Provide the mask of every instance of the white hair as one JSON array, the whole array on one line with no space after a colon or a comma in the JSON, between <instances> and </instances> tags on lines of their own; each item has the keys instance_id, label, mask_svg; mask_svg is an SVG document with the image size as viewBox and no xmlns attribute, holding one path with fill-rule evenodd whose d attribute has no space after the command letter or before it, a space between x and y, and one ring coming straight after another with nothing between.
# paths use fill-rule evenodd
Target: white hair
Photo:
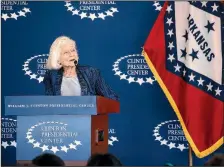
<instances>
[{"instance_id":1,"label":"white hair","mask_svg":"<svg viewBox=\"0 0 224 167\"><path fill-rule=\"evenodd\" d=\"M76 46L76 42L68 37L64 36L61 36L57 38L52 44L50 50L49 56L46 64L46 68L49 69L56 69L56 70L61 68L62 66L59 64L59 60L61 52L61 46L67 43L73 43L76 50L77 52Z\"/></svg>"}]
</instances>

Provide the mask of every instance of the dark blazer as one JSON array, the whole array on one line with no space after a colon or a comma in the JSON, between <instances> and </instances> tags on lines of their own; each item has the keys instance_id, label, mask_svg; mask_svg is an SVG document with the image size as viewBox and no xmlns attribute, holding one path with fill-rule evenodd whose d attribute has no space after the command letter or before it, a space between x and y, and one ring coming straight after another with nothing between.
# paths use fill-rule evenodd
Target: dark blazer
<instances>
[{"instance_id":1,"label":"dark blazer","mask_svg":"<svg viewBox=\"0 0 224 167\"><path fill-rule=\"evenodd\" d=\"M117 94L107 85L102 77L101 78L100 72L98 69L88 66L83 66L77 65L77 70L76 70L79 81L81 88L81 96L92 96L96 95L106 97L115 100L119 100L119 98ZM61 94L61 87L63 75L63 68L62 68L58 70L47 70L45 74L43 84L44 82L45 88L45 95L58 96L56 95L60 96Z\"/></svg>"}]
</instances>

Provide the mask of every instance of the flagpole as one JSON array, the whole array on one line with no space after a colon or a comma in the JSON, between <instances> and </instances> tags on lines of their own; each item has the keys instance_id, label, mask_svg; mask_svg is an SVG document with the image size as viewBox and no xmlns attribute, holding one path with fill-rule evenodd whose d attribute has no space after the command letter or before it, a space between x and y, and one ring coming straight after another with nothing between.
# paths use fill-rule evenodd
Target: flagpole
<instances>
[{"instance_id":1,"label":"flagpole","mask_svg":"<svg viewBox=\"0 0 224 167\"><path fill-rule=\"evenodd\" d=\"M190 146L190 143L189 145L189 154L188 159L189 157L188 162L189 167L190 166L193 166L193 162L192 149Z\"/></svg>"}]
</instances>

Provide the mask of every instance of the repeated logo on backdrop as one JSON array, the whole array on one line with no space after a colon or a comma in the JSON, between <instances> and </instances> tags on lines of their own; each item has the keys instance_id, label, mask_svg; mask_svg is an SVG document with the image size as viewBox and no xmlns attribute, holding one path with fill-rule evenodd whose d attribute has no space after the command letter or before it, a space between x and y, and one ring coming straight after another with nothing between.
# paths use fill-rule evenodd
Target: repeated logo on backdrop
<instances>
[{"instance_id":1,"label":"repeated logo on backdrop","mask_svg":"<svg viewBox=\"0 0 224 167\"><path fill-rule=\"evenodd\" d=\"M33 79L38 81L38 83L44 82L43 81L46 70L46 64L48 56L48 54L43 54L41 55L36 55L26 60L23 65L23 69L21 69L25 72L25 76L26 74L31 80Z\"/></svg>"},{"instance_id":2,"label":"repeated logo on backdrop","mask_svg":"<svg viewBox=\"0 0 224 167\"><path fill-rule=\"evenodd\" d=\"M116 2L114 1L86 1L82 0L84 1L72 1L74 2L68 1L64 3L66 3L65 6L70 13L75 16L79 16L82 19L91 19L92 21L97 20L104 20L109 17L114 17L115 13L119 11L118 10L116 7Z\"/></svg>"},{"instance_id":3,"label":"repeated logo on backdrop","mask_svg":"<svg viewBox=\"0 0 224 167\"><path fill-rule=\"evenodd\" d=\"M153 136L155 137L155 141L158 141L162 147L162 145L169 147L169 149L178 149L181 151L188 149L188 143L186 139L183 131L179 122L179 120L167 120L169 121L162 122L155 127L153 131Z\"/></svg>"},{"instance_id":4,"label":"repeated logo on backdrop","mask_svg":"<svg viewBox=\"0 0 224 167\"><path fill-rule=\"evenodd\" d=\"M46 121L48 122L41 122L36 124L29 128L26 134L26 137L29 143L33 145L33 148L38 148L42 150L42 152L47 151L51 151L54 153L59 152L63 152L67 153L69 149L70 150L77 150L79 146L83 145L82 144L78 139L78 133L73 131L72 127L69 128L68 124L66 124L62 122L50 121Z\"/></svg>"},{"instance_id":5,"label":"repeated logo on backdrop","mask_svg":"<svg viewBox=\"0 0 224 167\"><path fill-rule=\"evenodd\" d=\"M17 145L16 140L15 142L16 130L17 124L17 120L16 120L9 118L1 118L1 145L5 150L8 147L16 147Z\"/></svg>"},{"instance_id":6,"label":"repeated logo on backdrop","mask_svg":"<svg viewBox=\"0 0 224 167\"><path fill-rule=\"evenodd\" d=\"M117 75L120 79L121 80L127 80L129 84L132 83L137 83L140 85L147 83L152 84L155 80L154 76L153 78L151 72L143 56L144 55L138 54L131 54L133 55L129 55L121 57L114 62L113 67L114 75Z\"/></svg>"},{"instance_id":7,"label":"repeated logo on backdrop","mask_svg":"<svg viewBox=\"0 0 224 167\"><path fill-rule=\"evenodd\" d=\"M4 21L9 20L16 20L20 17L25 17L31 13L31 10L30 9L27 1L1 1L1 17Z\"/></svg>"}]
</instances>

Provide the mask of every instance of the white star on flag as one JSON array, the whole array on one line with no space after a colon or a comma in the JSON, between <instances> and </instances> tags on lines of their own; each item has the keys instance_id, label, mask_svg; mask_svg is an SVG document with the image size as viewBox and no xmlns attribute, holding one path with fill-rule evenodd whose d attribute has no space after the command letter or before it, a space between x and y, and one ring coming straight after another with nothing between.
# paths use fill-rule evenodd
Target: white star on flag
<instances>
[{"instance_id":1,"label":"white star on flag","mask_svg":"<svg viewBox=\"0 0 224 167\"><path fill-rule=\"evenodd\" d=\"M171 51L173 47L174 48L173 42L169 42L169 43L168 47Z\"/></svg>"},{"instance_id":2,"label":"white star on flag","mask_svg":"<svg viewBox=\"0 0 224 167\"><path fill-rule=\"evenodd\" d=\"M176 73L176 71L180 72L180 70L181 66L179 66L178 62L176 66L174 66L175 70Z\"/></svg>"},{"instance_id":3,"label":"white star on flag","mask_svg":"<svg viewBox=\"0 0 224 167\"><path fill-rule=\"evenodd\" d=\"M207 91L210 91L208 90L212 91L212 88L213 86L210 81L209 85L205 85L208 87Z\"/></svg>"},{"instance_id":4,"label":"white star on flag","mask_svg":"<svg viewBox=\"0 0 224 167\"><path fill-rule=\"evenodd\" d=\"M172 5L169 5L166 10L169 14L172 10L171 6L172 8Z\"/></svg>"},{"instance_id":5,"label":"white star on flag","mask_svg":"<svg viewBox=\"0 0 224 167\"><path fill-rule=\"evenodd\" d=\"M189 81L194 81L195 75L194 76L192 72L190 76L189 74Z\"/></svg>"},{"instance_id":6,"label":"white star on flag","mask_svg":"<svg viewBox=\"0 0 224 167\"><path fill-rule=\"evenodd\" d=\"M169 26L173 23L172 18L171 16L171 18L167 18L167 22L165 23L169 24Z\"/></svg>"},{"instance_id":7,"label":"white star on flag","mask_svg":"<svg viewBox=\"0 0 224 167\"><path fill-rule=\"evenodd\" d=\"M186 69L184 68L183 72L183 76L187 75L186 74Z\"/></svg>"},{"instance_id":8,"label":"white star on flag","mask_svg":"<svg viewBox=\"0 0 224 167\"><path fill-rule=\"evenodd\" d=\"M208 3L205 1L200 2L202 3L202 7L207 7L206 4Z\"/></svg>"},{"instance_id":9,"label":"white star on flag","mask_svg":"<svg viewBox=\"0 0 224 167\"><path fill-rule=\"evenodd\" d=\"M216 5L216 4L215 2L213 6L211 6L213 10L213 12L216 11L218 11L218 7L220 7Z\"/></svg>"},{"instance_id":10,"label":"white star on flag","mask_svg":"<svg viewBox=\"0 0 224 167\"><path fill-rule=\"evenodd\" d=\"M173 34L174 36L173 29L169 30L168 30L167 36L168 34L171 38Z\"/></svg>"},{"instance_id":11,"label":"white star on flag","mask_svg":"<svg viewBox=\"0 0 224 167\"><path fill-rule=\"evenodd\" d=\"M169 54L168 61L169 59L171 63L173 60L175 60L174 55L175 54L170 55L172 54Z\"/></svg>"},{"instance_id":12,"label":"white star on flag","mask_svg":"<svg viewBox=\"0 0 224 167\"><path fill-rule=\"evenodd\" d=\"M204 80L202 80L201 76L199 80L197 80L198 82L198 86L202 85L203 87L203 84Z\"/></svg>"},{"instance_id":13,"label":"white star on flag","mask_svg":"<svg viewBox=\"0 0 224 167\"><path fill-rule=\"evenodd\" d=\"M219 89L219 87L214 91L216 92L216 96L219 95L219 97L222 90Z\"/></svg>"}]
</instances>

